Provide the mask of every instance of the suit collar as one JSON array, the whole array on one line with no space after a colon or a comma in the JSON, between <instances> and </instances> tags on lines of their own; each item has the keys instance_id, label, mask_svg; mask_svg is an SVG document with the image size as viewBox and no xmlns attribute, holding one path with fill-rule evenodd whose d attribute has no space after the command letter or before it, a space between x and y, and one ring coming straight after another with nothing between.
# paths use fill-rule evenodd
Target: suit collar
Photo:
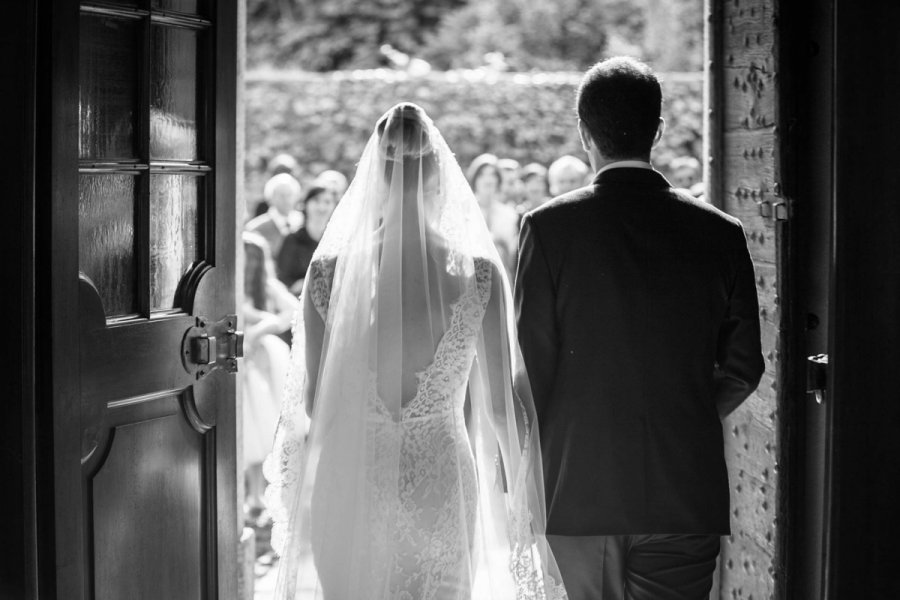
<instances>
[{"instance_id":1,"label":"suit collar","mask_svg":"<svg viewBox=\"0 0 900 600\"><path fill-rule=\"evenodd\" d=\"M595 184L616 184L639 185L663 188L671 187L671 185L663 175L654 169L627 167L620 167L599 172L592 182Z\"/></svg>"}]
</instances>

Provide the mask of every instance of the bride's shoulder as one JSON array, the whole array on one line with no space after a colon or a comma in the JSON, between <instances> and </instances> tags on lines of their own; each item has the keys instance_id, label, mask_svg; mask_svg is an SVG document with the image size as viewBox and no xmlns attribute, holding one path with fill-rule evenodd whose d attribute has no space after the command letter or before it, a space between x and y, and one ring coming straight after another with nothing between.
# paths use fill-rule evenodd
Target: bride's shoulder
<instances>
[{"instance_id":1,"label":"bride's shoulder","mask_svg":"<svg viewBox=\"0 0 900 600\"><path fill-rule=\"evenodd\" d=\"M337 259L336 257L325 255L321 255L313 258L310 263L307 276L312 279L324 279L330 281L333 277Z\"/></svg>"}]
</instances>

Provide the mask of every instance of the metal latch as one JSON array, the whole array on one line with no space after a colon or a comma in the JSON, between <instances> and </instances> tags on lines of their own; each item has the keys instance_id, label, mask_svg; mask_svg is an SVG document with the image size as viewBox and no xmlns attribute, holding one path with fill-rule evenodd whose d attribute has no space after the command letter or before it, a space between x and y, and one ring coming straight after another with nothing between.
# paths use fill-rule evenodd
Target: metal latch
<instances>
[{"instance_id":1,"label":"metal latch","mask_svg":"<svg viewBox=\"0 0 900 600\"><path fill-rule=\"evenodd\" d=\"M229 373L238 372L237 359L243 357L243 332L236 330L237 322L237 315L228 315L219 321L210 322L203 317L197 317L194 325L187 330L183 338L182 345L181 360L186 371L194 375L198 380L219 367Z\"/></svg>"},{"instance_id":2,"label":"metal latch","mask_svg":"<svg viewBox=\"0 0 900 600\"><path fill-rule=\"evenodd\" d=\"M807 392L815 395L816 402L819 404L823 403L827 386L828 362L828 354L819 354L807 357Z\"/></svg>"}]
</instances>

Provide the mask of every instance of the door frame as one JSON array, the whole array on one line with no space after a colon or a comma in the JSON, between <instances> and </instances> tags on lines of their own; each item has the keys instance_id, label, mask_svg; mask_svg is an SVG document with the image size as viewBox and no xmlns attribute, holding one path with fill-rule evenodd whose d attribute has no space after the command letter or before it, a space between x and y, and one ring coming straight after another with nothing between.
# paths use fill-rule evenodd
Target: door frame
<instances>
[{"instance_id":1,"label":"door frame","mask_svg":"<svg viewBox=\"0 0 900 600\"><path fill-rule=\"evenodd\" d=\"M844 598L893 598L900 594L900 580L892 576L900 522L893 490L900 479L900 443L895 426L900 420L896 374L900 358L900 257L897 234L900 230L900 204L895 200L900 178L896 163L898 131L894 109L900 102L900 78L892 61L900 54L900 41L892 30L874 24L900 21L900 6L895 3L855 3L848 0L825 0L826 10L815 0L785 4L780 27L795 38L791 60L782 67L791 91L789 113L806 133L794 140L789 122L786 171L792 174L789 194L800 199L816 169L809 144L809 127L815 126L803 105L819 104L822 82L830 80L829 110L831 133L821 139L831 153L826 173L819 164L820 176L830 178L828 256L822 275L827 277L827 349L829 365L824 403L824 494L821 520L822 552L812 557L799 534L786 539L786 580L779 589L781 598L811 598L808 576L816 577L821 600L840 600ZM804 291L793 287L786 304L794 314L789 389L793 432L785 471L790 473L786 516L789 528L802 524L803 498L804 436L803 415L812 400L806 393L806 320ZM795 276L810 266L804 259L808 223L800 223L805 211L824 208L798 202L791 265ZM810 32L816 28L833 56L814 73L803 73ZM802 573L803 563L817 565L818 572ZM830 19L830 23L809 21L813 18Z\"/></svg>"},{"instance_id":2,"label":"door frame","mask_svg":"<svg viewBox=\"0 0 900 600\"><path fill-rule=\"evenodd\" d=\"M831 248L833 244L832 216L834 205L834 0L803 0L784 6L779 26L784 42L781 70L794 76L783 78L782 112L786 126L782 168L785 193L795 207L791 221L785 224L791 233L786 245L784 309L788 324L785 343L786 365L783 443L783 498L781 503L783 575L778 587L779 598L820 598L825 585L829 514L834 483L830 455L833 436L832 401L827 393L821 407L807 390L807 356L831 352L832 316L829 312L834 293Z\"/></svg>"},{"instance_id":3,"label":"door frame","mask_svg":"<svg viewBox=\"0 0 900 600\"><path fill-rule=\"evenodd\" d=\"M877 25L900 22L900 4L893 2L858 3L847 0L834 0L834 116L834 191L829 350L831 365L828 382L831 416L831 508L827 517L826 598L896 598L900 593L900 580L894 575L900 515L896 509L895 487L900 481L900 438L897 434L900 412L897 372L900 361L900 203L896 198L900 183L896 149L900 133L895 109L900 103L900 77L895 62L900 53L900 39L892 28Z\"/></svg>"},{"instance_id":4,"label":"door frame","mask_svg":"<svg viewBox=\"0 0 900 600\"><path fill-rule=\"evenodd\" d=\"M37 0L23 0L7 6L4 15L16 27L8 27L0 41L6 61L3 78L0 82L0 106L6 120L4 136L0 142L0 161L8 199L4 212L7 227L0 242L4 258L0 265L4 281L12 283L13 293L4 296L10 351L0 364L4 378L11 390L4 401L4 418L0 423L0 455L4 470L4 492L0 497L0 513L6 517L0 526L0 537L11 550L0 564L0 597L34 597L38 593L37 550L36 439L35 413L36 391L36 347L48 347L42 343L36 346L35 329L35 188L35 130L36 28Z\"/></svg>"}]
</instances>

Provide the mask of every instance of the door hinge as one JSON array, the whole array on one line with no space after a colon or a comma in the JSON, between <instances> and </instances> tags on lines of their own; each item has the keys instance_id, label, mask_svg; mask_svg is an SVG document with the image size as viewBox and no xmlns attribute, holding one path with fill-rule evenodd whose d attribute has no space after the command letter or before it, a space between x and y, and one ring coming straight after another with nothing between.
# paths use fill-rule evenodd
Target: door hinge
<instances>
[{"instance_id":1,"label":"door hinge","mask_svg":"<svg viewBox=\"0 0 900 600\"><path fill-rule=\"evenodd\" d=\"M791 214L790 205L787 200L780 199L775 201L767 200L760 202L759 207L760 216L777 221L786 221L790 219Z\"/></svg>"}]
</instances>

